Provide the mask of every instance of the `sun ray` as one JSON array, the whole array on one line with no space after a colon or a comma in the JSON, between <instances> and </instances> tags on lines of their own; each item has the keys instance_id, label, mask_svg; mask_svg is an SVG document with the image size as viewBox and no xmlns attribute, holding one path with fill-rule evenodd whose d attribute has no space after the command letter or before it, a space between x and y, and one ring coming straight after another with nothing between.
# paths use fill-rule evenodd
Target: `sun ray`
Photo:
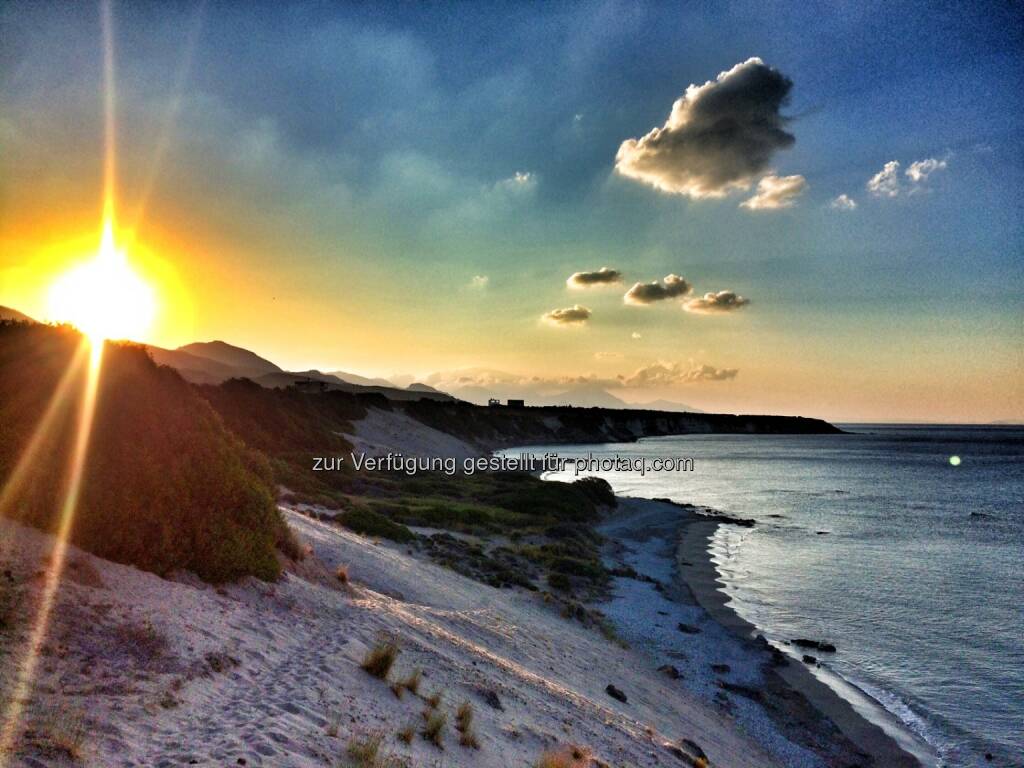
<instances>
[{"instance_id":1,"label":"sun ray","mask_svg":"<svg viewBox=\"0 0 1024 768\"><path fill-rule=\"evenodd\" d=\"M88 367L81 399L75 436L65 495L58 518L58 525L48 567L44 573L42 591L30 634L24 649L23 660L11 694L0 735L0 768L6 768L24 713L25 706L30 699L42 645L46 637L63 574L69 538L80 494L94 418L97 392L102 362L103 342L91 344Z\"/></svg>"}]
</instances>

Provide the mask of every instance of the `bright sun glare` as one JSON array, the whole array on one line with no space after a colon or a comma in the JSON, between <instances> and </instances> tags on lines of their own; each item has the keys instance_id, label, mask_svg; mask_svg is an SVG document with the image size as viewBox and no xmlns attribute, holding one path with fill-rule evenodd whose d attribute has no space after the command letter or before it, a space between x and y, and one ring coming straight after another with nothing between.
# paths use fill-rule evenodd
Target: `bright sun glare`
<instances>
[{"instance_id":1,"label":"bright sun glare","mask_svg":"<svg viewBox=\"0 0 1024 768\"><path fill-rule=\"evenodd\" d=\"M156 299L152 287L132 269L125 253L117 248L114 238L112 221L108 218L105 222L99 251L94 259L70 270L56 280L50 289L49 298L50 315L55 320L72 323L95 343L106 339L124 339L141 340L150 327L156 311Z\"/></svg>"}]
</instances>

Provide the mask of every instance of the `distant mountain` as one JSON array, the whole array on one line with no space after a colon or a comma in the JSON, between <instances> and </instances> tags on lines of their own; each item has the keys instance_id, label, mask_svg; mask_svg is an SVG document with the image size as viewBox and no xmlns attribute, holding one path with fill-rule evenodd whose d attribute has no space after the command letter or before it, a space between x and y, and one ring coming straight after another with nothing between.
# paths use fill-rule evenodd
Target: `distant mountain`
<instances>
[{"instance_id":1,"label":"distant mountain","mask_svg":"<svg viewBox=\"0 0 1024 768\"><path fill-rule=\"evenodd\" d=\"M154 362L174 368L188 381L199 384L218 384L230 378L245 378L235 368L215 360L188 353L180 350L170 350L147 344L147 349Z\"/></svg>"},{"instance_id":2,"label":"distant mountain","mask_svg":"<svg viewBox=\"0 0 1024 768\"><path fill-rule=\"evenodd\" d=\"M187 353L191 355L215 361L233 368L237 375L242 377L253 378L269 373L282 372L280 367L248 350L228 344L222 341L192 343L181 347L176 351Z\"/></svg>"},{"instance_id":3,"label":"distant mountain","mask_svg":"<svg viewBox=\"0 0 1024 768\"><path fill-rule=\"evenodd\" d=\"M439 390L426 384L418 382L415 382L405 387L406 390L414 392L420 392L440 394L446 394Z\"/></svg>"},{"instance_id":4,"label":"distant mountain","mask_svg":"<svg viewBox=\"0 0 1024 768\"><path fill-rule=\"evenodd\" d=\"M14 309L3 306L0 306L0 320L23 322L36 322L34 319Z\"/></svg>"},{"instance_id":5,"label":"distant mountain","mask_svg":"<svg viewBox=\"0 0 1024 768\"><path fill-rule=\"evenodd\" d=\"M360 375L342 371L332 371L327 374L348 383L364 386L371 386L392 387L397 386L392 382L383 378L375 378L365 377Z\"/></svg>"},{"instance_id":6,"label":"distant mountain","mask_svg":"<svg viewBox=\"0 0 1024 768\"><path fill-rule=\"evenodd\" d=\"M645 403L631 403L626 406L632 409L655 410L660 411L675 412L704 413L704 411L689 405L663 399L659 399Z\"/></svg>"},{"instance_id":7,"label":"distant mountain","mask_svg":"<svg viewBox=\"0 0 1024 768\"><path fill-rule=\"evenodd\" d=\"M611 394L599 386L580 385L566 391L543 397L535 404L548 405L571 405L575 407L586 408L597 407L601 408L620 409L631 408L629 404Z\"/></svg>"}]
</instances>

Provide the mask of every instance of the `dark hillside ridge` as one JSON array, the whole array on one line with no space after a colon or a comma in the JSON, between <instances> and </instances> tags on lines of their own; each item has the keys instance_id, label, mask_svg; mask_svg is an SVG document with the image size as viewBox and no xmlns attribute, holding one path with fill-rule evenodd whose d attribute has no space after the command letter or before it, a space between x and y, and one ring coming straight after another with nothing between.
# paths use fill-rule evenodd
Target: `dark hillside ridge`
<instances>
[{"instance_id":1,"label":"dark hillside ridge","mask_svg":"<svg viewBox=\"0 0 1024 768\"><path fill-rule=\"evenodd\" d=\"M401 405L406 413L429 426L462 439L484 450L539 443L548 444L630 442L646 437L688 434L841 434L842 430L820 419L788 416L685 413L628 409L582 408L555 406L517 408L476 406L461 402L446 403L422 400Z\"/></svg>"}]
</instances>

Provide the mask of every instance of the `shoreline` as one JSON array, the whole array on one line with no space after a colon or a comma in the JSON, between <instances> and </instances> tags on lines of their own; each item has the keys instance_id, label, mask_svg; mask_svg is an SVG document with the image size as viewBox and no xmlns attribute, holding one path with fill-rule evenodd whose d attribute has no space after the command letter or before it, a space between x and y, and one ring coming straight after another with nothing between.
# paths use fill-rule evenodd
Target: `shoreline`
<instances>
[{"instance_id":1,"label":"shoreline","mask_svg":"<svg viewBox=\"0 0 1024 768\"><path fill-rule=\"evenodd\" d=\"M834 723L844 735L882 766L926 766L919 755L899 744L895 738L814 674L805 664L792 657L788 666L773 667L773 672L788 685L806 698L811 705ZM679 577L697 601L715 621L743 639L751 641L759 634L758 628L743 618L730 606L710 549L714 534L723 521L702 519L694 515L681 522L677 550ZM846 683L880 710L885 711L883 706L852 685Z\"/></svg>"},{"instance_id":2,"label":"shoreline","mask_svg":"<svg viewBox=\"0 0 1024 768\"><path fill-rule=\"evenodd\" d=\"M830 687L798 660L787 655L788 664L770 663L780 652L756 638L759 630L730 607L709 547L717 528L728 520L703 517L693 508L667 501L620 497L620 507L599 528L621 553L624 548L634 560L652 557L651 549L669 537L670 555L664 550L661 557L670 556L671 581L667 599L686 605L688 599L704 613L708 620L742 647L742 653L763 679L753 692L747 686L720 679L710 681L722 689L755 699L763 715L771 720L776 732L765 737L770 740L780 738L803 746L825 763L837 757L853 762L859 755L869 757L875 766L919 768L927 764ZM655 635L639 639L656 657L665 653L659 642L674 642L671 636ZM621 605L616 609L627 615L619 620L630 622L628 605ZM648 560L648 567L665 569L664 562L659 566ZM630 544L642 544L631 551Z\"/></svg>"}]
</instances>

